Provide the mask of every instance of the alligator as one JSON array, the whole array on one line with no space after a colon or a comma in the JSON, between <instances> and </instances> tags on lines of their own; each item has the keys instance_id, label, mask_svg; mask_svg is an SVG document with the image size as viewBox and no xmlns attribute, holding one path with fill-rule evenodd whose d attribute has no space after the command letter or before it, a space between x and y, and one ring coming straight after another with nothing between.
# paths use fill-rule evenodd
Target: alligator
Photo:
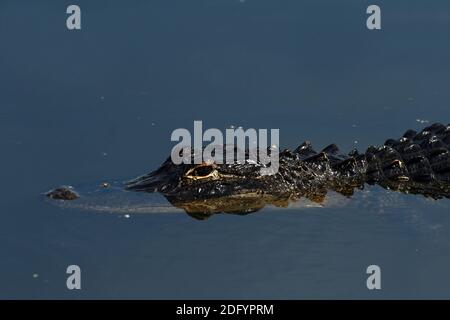
<instances>
[{"instance_id":1,"label":"alligator","mask_svg":"<svg viewBox=\"0 0 450 320\"><path fill-rule=\"evenodd\" d=\"M221 212L240 214L245 214L257 211L267 205L285 207L303 197L317 203L322 203L330 190L351 198L356 190L362 189L367 185L378 185L386 189L404 193L422 195L436 200L450 197L450 125L435 123L418 132L408 129L400 139L387 139L382 146L369 146L363 154L354 149L346 155L341 153L336 145L332 144L318 152L314 150L310 142L306 141L294 150L286 149L279 152L279 171L271 175L262 175L260 169L266 164L249 160L247 149L245 161L221 164L213 162L204 162L200 164L174 164L170 157L156 170L132 180L124 183L124 190L162 194L173 206L183 209L189 214L200 219ZM75 190L67 187L60 187L46 193L49 198L63 200L76 200L79 196Z\"/></svg>"}]
</instances>

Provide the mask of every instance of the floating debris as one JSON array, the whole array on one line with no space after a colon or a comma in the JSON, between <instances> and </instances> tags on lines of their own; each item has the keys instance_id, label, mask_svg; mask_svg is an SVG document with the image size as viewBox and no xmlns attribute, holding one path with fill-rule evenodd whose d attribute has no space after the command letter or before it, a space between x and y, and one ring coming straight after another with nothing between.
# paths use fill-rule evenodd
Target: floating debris
<instances>
[{"instance_id":1,"label":"floating debris","mask_svg":"<svg viewBox=\"0 0 450 320\"><path fill-rule=\"evenodd\" d=\"M429 120L420 119L416 119L416 122L423 124L425 123L429 123Z\"/></svg>"},{"instance_id":2,"label":"floating debris","mask_svg":"<svg viewBox=\"0 0 450 320\"><path fill-rule=\"evenodd\" d=\"M110 183L104 182L100 184L100 187L104 188L108 188L110 185L108 184Z\"/></svg>"}]
</instances>

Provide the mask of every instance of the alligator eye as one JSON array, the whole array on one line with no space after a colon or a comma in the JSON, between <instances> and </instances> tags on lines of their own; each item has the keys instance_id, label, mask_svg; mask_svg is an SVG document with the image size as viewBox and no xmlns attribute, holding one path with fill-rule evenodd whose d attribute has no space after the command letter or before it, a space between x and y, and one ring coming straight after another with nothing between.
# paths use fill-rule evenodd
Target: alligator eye
<instances>
[{"instance_id":1,"label":"alligator eye","mask_svg":"<svg viewBox=\"0 0 450 320\"><path fill-rule=\"evenodd\" d=\"M211 176L215 173L215 169L213 166L207 165L200 165L190 170L186 173L186 177L193 179L197 179L206 178Z\"/></svg>"}]
</instances>

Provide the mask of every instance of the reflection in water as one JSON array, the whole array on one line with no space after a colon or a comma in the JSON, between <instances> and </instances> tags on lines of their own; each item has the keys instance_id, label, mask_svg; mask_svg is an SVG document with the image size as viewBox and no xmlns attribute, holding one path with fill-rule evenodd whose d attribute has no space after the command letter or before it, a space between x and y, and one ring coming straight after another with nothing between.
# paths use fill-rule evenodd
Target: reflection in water
<instances>
[{"instance_id":1,"label":"reflection in water","mask_svg":"<svg viewBox=\"0 0 450 320\"><path fill-rule=\"evenodd\" d=\"M257 212L265 208L273 210L302 210L312 208L335 208L344 207L377 213L381 213L394 208L413 208L414 204L430 206L446 206L448 200L439 201L430 197L404 194L385 190L378 186L359 186L357 192L346 190L333 190L319 189L314 192L307 192L302 195L281 197L277 197L266 194L250 193L205 199L194 199L181 201L175 197L165 196L159 193L135 192L124 190L122 182L110 182L106 188L100 184L94 184L94 186L66 187L80 196L73 200L57 200L51 199L47 201L63 208L89 210L87 211L121 214L150 214L185 213L196 220L204 220L216 214L222 214L245 215ZM396 185L390 185L389 189L393 189ZM396 189L401 192L404 189Z\"/></svg>"},{"instance_id":2,"label":"reflection in water","mask_svg":"<svg viewBox=\"0 0 450 320\"><path fill-rule=\"evenodd\" d=\"M266 207L283 209L320 207L324 206L328 207L341 206L347 202L347 197L333 191L327 196L323 190L316 194L310 193L301 197L277 197L265 194L250 193L205 199L191 199L182 201L175 197L165 196L159 193L135 192L124 190L122 182L115 182L108 183L108 188L104 188L101 184L94 184L96 187L89 186L71 187L73 186L60 187L52 190L52 197L47 193L48 202L64 208L82 209L92 211L124 214L157 213L171 213L184 212L194 218L202 220L219 213L244 215L256 212ZM53 197L54 192L58 194L70 192L76 193L78 197L71 200L63 200Z\"/></svg>"}]
</instances>

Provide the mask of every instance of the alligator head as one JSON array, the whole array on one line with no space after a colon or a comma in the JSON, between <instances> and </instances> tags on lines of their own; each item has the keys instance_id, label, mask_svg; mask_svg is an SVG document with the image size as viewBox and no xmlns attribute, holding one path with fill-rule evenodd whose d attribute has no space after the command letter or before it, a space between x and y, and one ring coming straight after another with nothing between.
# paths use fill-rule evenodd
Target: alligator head
<instances>
[{"instance_id":1,"label":"alligator head","mask_svg":"<svg viewBox=\"0 0 450 320\"><path fill-rule=\"evenodd\" d=\"M174 205L190 213L197 213L210 214L220 212L244 214L256 211L268 204L279 206L287 206L292 195L291 186L284 178L280 172L272 174L262 174L260 169L267 166L258 161L249 159L247 151L244 161L235 161L230 164L224 164L211 161L207 161L200 164L175 164L170 157L156 170L126 183L126 190L150 192L158 192L162 194Z\"/></svg>"},{"instance_id":2,"label":"alligator head","mask_svg":"<svg viewBox=\"0 0 450 320\"><path fill-rule=\"evenodd\" d=\"M126 183L126 190L162 193L174 206L184 209L188 213L202 213L209 214L222 212L243 214L256 211L267 205L287 206L291 200L295 200L302 196L297 191L306 190L300 186L313 180L313 173L298 157L299 153L294 153L286 149L279 154L279 170L265 175L261 169L271 165L266 165L259 161L259 157L255 160L251 159L247 150L243 161L235 161L231 163L219 163L212 161L208 161L197 164L175 164L170 157L156 170ZM317 202L323 201L323 190L317 186L307 197ZM309 153L309 145L304 151ZM320 179L315 179L318 185Z\"/></svg>"}]
</instances>

